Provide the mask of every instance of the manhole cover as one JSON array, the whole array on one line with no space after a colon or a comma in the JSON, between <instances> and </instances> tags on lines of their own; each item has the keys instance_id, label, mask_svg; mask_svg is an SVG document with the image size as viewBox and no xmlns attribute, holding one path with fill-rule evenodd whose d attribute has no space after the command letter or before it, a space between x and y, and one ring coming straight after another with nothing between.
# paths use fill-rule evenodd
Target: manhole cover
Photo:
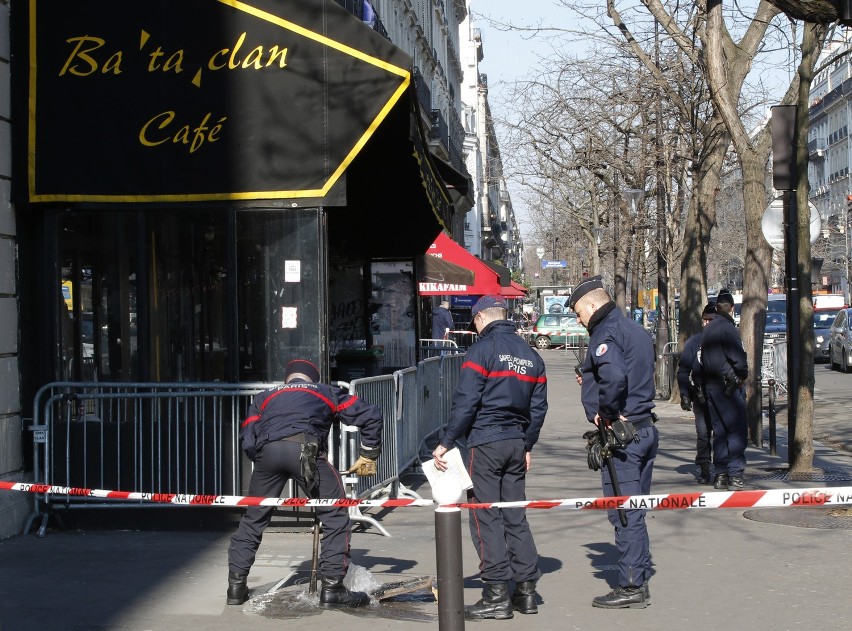
<instances>
[{"instance_id":1,"label":"manhole cover","mask_svg":"<svg viewBox=\"0 0 852 631\"><path fill-rule=\"evenodd\" d=\"M744 511L744 517L752 521L808 528L823 529L852 529L852 508L839 507L792 507L756 509Z\"/></svg>"}]
</instances>

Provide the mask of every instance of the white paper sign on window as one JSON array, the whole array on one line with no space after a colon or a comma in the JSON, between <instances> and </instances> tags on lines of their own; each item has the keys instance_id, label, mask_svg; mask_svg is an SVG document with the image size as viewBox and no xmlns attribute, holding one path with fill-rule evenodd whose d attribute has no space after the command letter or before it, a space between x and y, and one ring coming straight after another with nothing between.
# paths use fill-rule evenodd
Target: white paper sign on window
<instances>
[{"instance_id":1,"label":"white paper sign on window","mask_svg":"<svg viewBox=\"0 0 852 631\"><path fill-rule=\"evenodd\" d=\"M297 328L297 307L282 307L281 311L282 313L282 320L281 327L284 329L293 329Z\"/></svg>"},{"instance_id":2,"label":"white paper sign on window","mask_svg":"<svg viewBox=\"0 0 852 631\"><path fill-rule=\"evenodd\" d=\"M285 268L284 281L290 283L295 283L300 282L300 260L285 260Z\"/></svg>"}]
</instances>

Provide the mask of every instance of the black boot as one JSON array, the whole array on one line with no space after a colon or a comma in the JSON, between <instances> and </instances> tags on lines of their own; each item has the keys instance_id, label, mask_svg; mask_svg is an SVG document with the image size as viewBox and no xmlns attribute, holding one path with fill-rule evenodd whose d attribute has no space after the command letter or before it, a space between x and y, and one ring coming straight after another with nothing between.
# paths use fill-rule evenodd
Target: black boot
<instances>
[{"instance_id":1,"label":"black boot","mask_svg":"<svg viewBox=\"0 0 852 631\"><path fill-rule=\"evenodd\" d=\"M247 575L234 572L229 572L228 578L227 605L240 605L246 602L248 598Z\"/></svg>"},{"instance_id":2,"label":"black boot","mask_svg":"<svg viewBox=\"0 0 852 631\"><path fill-rule=\"evenodd\" d=\"M514 610L518 611L523 614L534 614L538 613L536 598L536 581L525 581L516 584L515 591L512 598L512 603Z\"/></svg>"},{"instance_id":3,"label":"black boot","mask_svg":"<svg viewBox=\"0 0 852 631\"><path fill-rule=\"evenodd\" d=\"M715 476L714 487L716 489L727 490L729 481L727 473L720 473Z\"/></svg>"},{"instance_id":4,"label":"black boot","mask_svg":"<svg viewBox=\"0 0 852 631\"><path fill-rule=\"evenodd\" d=\"M607 595L593 598L592 607L611 609L630 608L646 608L650 602L646 599L644 586L638 587L617 587Z\"/></svg>"},{"instance_id":5,"label":"black boot","mask_svg":"<svg viewBox=\"0 0 852 631\"><path fill-rule=\"evenodd\" d=\"M701 463L700 466L700 474L697 481L700 484L710 484L711 478L710 467L708 463Z\"/></svg>"},{"instance_id":6,"label":"black boot","mask_svg":"<svg viewBox=\"0 0 852 631\"><path fill-rule=\"evenodd\" d=\"M513 605L508 593L508 581L486 581L483 598L478 601L475 605L465 607L465 618L473 620L490 618L491 619L508 619L513 618Z\"/></svg>"},{"instance_id":7,"label":"black boot","mask_svg":"<svg viewBox=\"0 0 852 631\"><path fill-rule=\"evenodd\" d=\"M349 590L343 585L342 578L321 577L321 587L319 600L321 607L327 608L338 607L346 607L353 608L367 605L370 601L370 597L365 592L354 592Z\"/></svg>"}]
</instances>

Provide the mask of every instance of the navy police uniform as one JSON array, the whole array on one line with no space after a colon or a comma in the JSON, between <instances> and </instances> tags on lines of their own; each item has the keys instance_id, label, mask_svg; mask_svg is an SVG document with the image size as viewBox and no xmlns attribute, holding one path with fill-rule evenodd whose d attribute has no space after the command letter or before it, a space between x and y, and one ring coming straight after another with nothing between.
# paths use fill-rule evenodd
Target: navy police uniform
<instances>
[{"instance_id":1,"label":"navy police uniform","mask_svg":"<svg viewBox=\"0 0 852 631\"><path fill-rule=\"evenodd\" d=\"M610 421L624 417L631 422L637 439L622 449L613 451L614 466L622 496L650 494L653 469L659 438L652 413L655 395L654 374L655 354L651 337L638 323L626 318L612 301L598 309L590 319L588 328L590 336L587 354L581 366L582 385L581 398L587 419L593 423L596 417ZM622 527L617 510L609 510L608 517L615 529L615 540L619 555L619 588L643 588L649 578L650 564L649 539L643 510L625 510L627 525ZM601 467L602 486L605 496L615 495L608 467Z\"/></svg>"},{"instance_id":2,"label":"navy police uniform","mask_svg":"<svg viewBox=\"0 0 852 631\"><path fill-rule=\"evenodd\" d=\"M469 455L469 473L474 486L468 500L474 503L525 501L526 454L536 445L547 411L546 373L543 360L516 331L513 322L505 319L490 322L480 333L479 339L467 351L454 394L449 424L439 444L451 449L457 439L465 439ZM506 509L477 509L469 511L470 533L480 559L480 574L484 582L515 580L516 584L539 580L538 553L523 508Z\"/></svg>"},{"instance_id":3,"label":"navy police uniform","mask_svg":"<svg viewBox=\"0 0 852 631\"><path fill-rule=\"evenodd\" d=\"M359 427L362 445L377 447L381 445L383 417L380 408L362 400L337 387L296 378L287 383L254 396L240 431L243 449L254 465L248 491L250 496L279 497L288 481L293 478L309 494L301 469L301 452L304 441L315 436L319 444L316 471L317 496L321 498L345 498L345 489L340 475L327 460L329 431L336 417L345 424ZM318 570L323 577L338 578L345 576L349 562L350 523L348 511L337 508L318 508L316 514L322 526L322 539ZM230 572L246 576L253 564L263 533L276 507L252 506L247 508L230 543L228 558Z\"/></svg>"},{"instance_id":4,"label":"navy police uniform","mask_svg":"<svg viewBox=\"0 0 852 631\"><path fill-rule=\"evenodd\" d=\"M699 402L700 396L696 393L703 381L701 375L701 367L698 361L698 352L701 346L703 332L700 331L687 339L678 360L677 375L677 381L682 402L689 401L694 415L696 432L696 452L695 463L704 468L709 468L712 457L711 442L712 431L706 405Z\"/></svg>"},{"instance_id":5,"label":"navy police uniform","mask_svg":"<svg viewBox=\"0 0 852 631\"><path fill-rule=\"evenodd\" d=\"M745 455L747 440L747 425L744 394L736 381L745 379L748 374L747 355L743 347L739 332L731 316L720 309L712 322L705 327L702 335L700 359L707 402L713 433L713 446L717 477L715 486L720 487L733 477L741 478L746 464ZM728 480L719 478L726 475Z\"/></svg>"}]
</instances>

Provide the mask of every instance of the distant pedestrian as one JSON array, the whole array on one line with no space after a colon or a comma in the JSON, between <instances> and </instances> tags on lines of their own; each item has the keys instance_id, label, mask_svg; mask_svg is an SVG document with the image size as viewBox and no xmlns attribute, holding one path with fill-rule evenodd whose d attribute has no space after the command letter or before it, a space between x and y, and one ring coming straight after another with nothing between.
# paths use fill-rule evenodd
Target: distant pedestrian
<instances>
[{"instance_id":1,"label":"distant pedestrian","mask_svg":"<svg viewBox=\"0 0 852 631\"><path fill-rule=\"evenodd\" d=\"M434 308L432 312L432 339L441 340L448 339L447 332L453 330L454 322L449 307L449 302L446 300L442 300L439 305Z\"/></svg>"},{"instance_id":2,"label":"distant pedestrian","mask_svg":"<svg viewBox=\"0 0 852 631\"><path fill-rule=\"evenodd\" d=\"M383 418L381 409L350 394L341 388L320 383L320 372L312 362L296 358L286 366L285 384L255 395L240 430L243 450L254 464L248 490L249 496L278 498L290 479L294 479L309 497L331 499L345 498L345 489L339 473L327 460L329 432L335 419L359 428L361 435L360 457L348 472L366 476L376 474L376 459L380 456ZM322 537L319 564L321 587L319 599L321 607L360 607L370 603L366 593L349 591L342 582L349 566L351 525L348 511L333 507L315 509L322 528ZM247 578L265 530L275 510L275 506L251 506L246 509L230 542L228 553L228 576L227 605L240 605L248 599Z\"/></svg>"},{"instance_id":3,"label":"distant pedestrian","mask_svg":"<svg viewBox=\"0 0 852 631\"><path fill-rule=\"evenodd\" d=\"M466 439L470 476L474 486L468 498L473 503L525 501L525 479L531 463L531 452L538 439L547 411L547 383L544 363L540 355L516 333L513 323L507 319L507 304L500 296L483 296L472 308L473 324L481 337L468 349L453 396L449 424L433 454L438 469L447 468L442 456L460 439ZM480 576L485 585L483 598L464 610L467 619L507 619L513 617L513 609L525 614L537 614L536 584L541 574L538 565L538 553L527 521L525 508L489 508L469 510L470 533L480 560ZM513 596L509 595L509 580L516 584Z\"/></svg>"},{"instance_id":4,"label":"distant pedestrian","mask_svg":"<svg viewBox=\"0 0 852 631\"><path fill-rule=\"evenodd\" d=\"M712 429L704 391L700 365L698 361L698 352L701 346L702 331L698 331L686 340L678 361L677 377L682 409L693 412L696 431L696 453L695 462L699 467L698 484L709 484L712 479L711 473L712 451L711 447ZM712 320L716 313L714 304L707 304L702 311L702 329Z\"/></svg>"},{"instance_id":5,"label":"distant pedestrian","mask_svg":"<svg viewBox=\"0 0 852 631\"><path fill-rule=\"evenodd\" d=\"M571 297L571 307L589 332L588 352L579 368L577 380L581 387L582 404L588 421L598 426L612 427L613 422L622 421L633 437L622 447L613 449L611 457L621 496L650 494L653 468L659 441L653 412L655 395L654 374L655 353L652 341L642 326L626 317L603 287L602 278L597 275L577 285ZM643 608L650 604L650 592L648 586L650 567L649 539L643 510L623 510L626 525L622 523L618 510L609 510L608 517L615 529L615 541L619 554L617 587L609 593L593 599L592 606L606 609ZM615 484L606 465L600 468L604 495L615 496Z\"/></svg>"},{"instance_id":6,"label":"distant pedestrian","mask_svg":"<svg viewBox=\"0 0 852 631\"><path fill-rule=\"evenodd\" d=\"M742 391L742 385L748 375L747 357L739 332L733 320L734 298L728 290L721 290L716 299L717 316L703 329L700 356L705 391L713 434L713 446L716 469L714 489L744 490L745 451L747 444L747 425L744 395Z\"/></svg>"}]
</instances>

